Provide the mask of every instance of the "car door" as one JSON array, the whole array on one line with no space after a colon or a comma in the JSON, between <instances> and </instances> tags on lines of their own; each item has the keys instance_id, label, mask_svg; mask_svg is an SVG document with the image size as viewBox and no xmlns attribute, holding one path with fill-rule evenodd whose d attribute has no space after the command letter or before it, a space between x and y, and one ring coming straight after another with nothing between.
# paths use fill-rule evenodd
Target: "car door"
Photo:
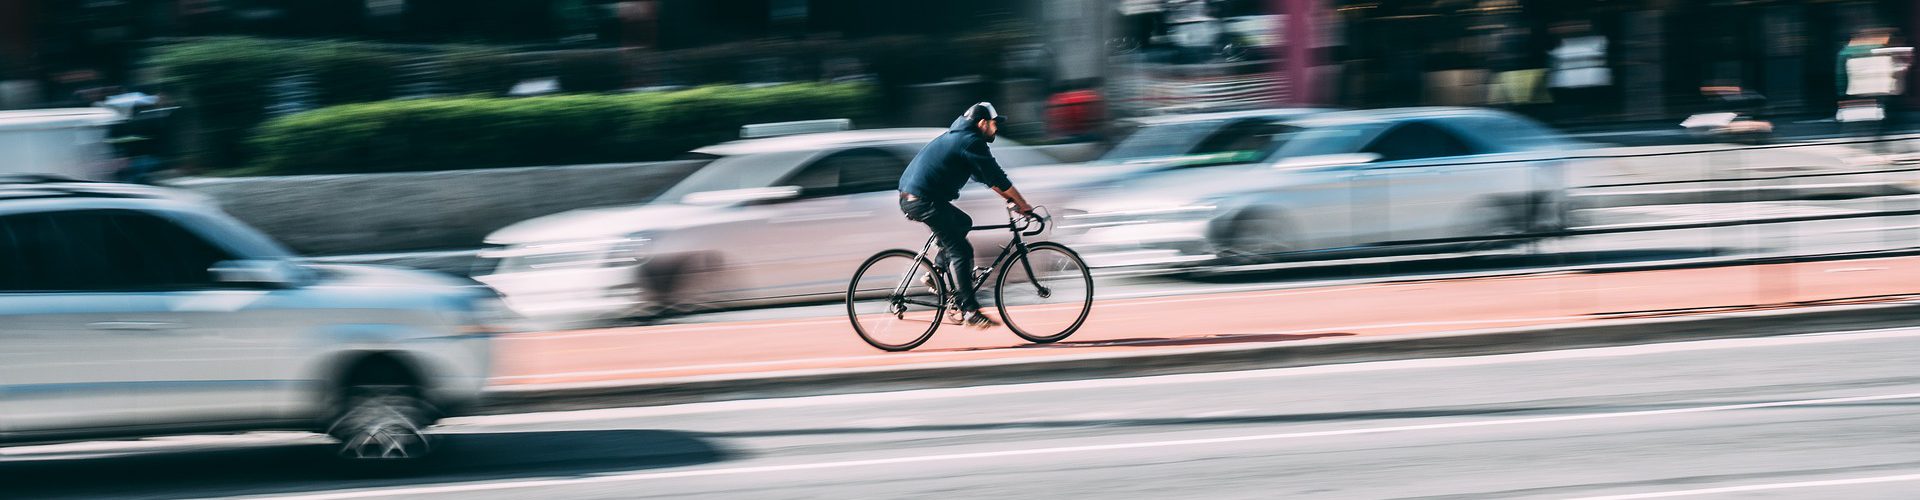
<instances>
[{"instance_id":1,"label":"car door","mask_svg":"<svg viewBox=\"0 0 1920 500\"><path fill-rule=\"evenodd\" d=\"M1560 211L1565 202L1565 139L1546 128L1522 117L1492 114L1481 116L1461 116L1438 122L1469 140L1476 147L1497 156L1479 155L1475 160L1448 167L1447 175L1458 185L1466 186L1472 197L1482 200L1482 204L1510 211L1511 222L1525 227L1500 228L1536 230L1555 227L1562 223ZM1482 221L1470 219L1456 224L1452 237L1486 236L1491 227Z\"/></svg>"},{"instance_id":2,"label":"car door","mask_svg":"<svg viewBox=\"0 0 1920 500\"><path fill-rule=\"evenodd\" d=\"M1379 160L1365 167L1356 183L1358 190L1356 210L1362 219L1378 221L1371 239L1359 243L1409 242L1449 237L1457 234L1463 210L1479 201L1476 188L1470 184L1471 176L1460 175L1454 169L1462 163L1474 161L1478 151L1452 131L1425 121L1408 121L1387 130L1362 151L1379 155Z\"/></svg>"},{"instance_id":3,"label":"car door","mask_svg":"<svg viewBox=\"0 0 1920 500\"><path fill-rule=\"evenodd\" d=\"M862 147L833 152L813 161L776 185L800 187L800 195L794 199L756 208L764 211L765 227L753 238L768 255L760 267L758 283L768 296L834 293L844 285L859 260L881 249L910 245L911 241L897 241L900 232L889 227L907 227L898 209L895 194L898 181L907 159L883 149Z\"/></svg>"},{"instance_id":4,"label":"car door","mask_svg":"<svg viewBox=\"0 0 1920 500\"><path fill-rule=\"evenodd\" d=\"M0 357L0 410L16 433L87 433L147 424L137 394L156 388L150 353L178 322L167 311L167 299L163 293L132 291L123 266L115 265L115 255L136 247L115 232L108 211L22 213L4 217L6 267L0 299Z\"/></svg>"},{"instance_id":5,"label":"car door","mask_svg":"<svg viewBox=\"0 0 1920 500\"><path fill-rule=\"evenodd\" d=\"M141 250L118 258L129 278L130 293L153 293L162 296L164 311L126 320L136 322L166 323L163 328L149 331L141 370L155 385L136 395L142 417L149 423L168 426L251 422L287 418L302 390L294 370L301 342L312 342L300 326L335 320L309 314L301 290L219 283L210 271L216 264L240 258L209 236L217 235L210 219L174 213L125 211L112 214L111 222L127 241L136 242Z\"/></svg>"},{"instance_id":6,"label":"car door","mask_svg":"<svg viewBox=\"0 0 1920 500\"><path fill-rule=\"evenodd\" d=\"M244 312L268 291L221 288L211 277L212 264L233 258L222 248L161 215L127 210L85 210L16 216L7 225L17 238L29 238L23 262L44 263L46 271L9 285L3 312L15 327L4 329L24 350L38 353L21 365L9 366L8 385L35 396L40 404L9 402L50 409L45 411L29 409L26 426L45 431L78 430L130 426L175 426L258 420L282 416L290 402L287 378L271 375L288 369L292 337L273 333L288 327L281 319Z\"/></svg>"}]
</instances>

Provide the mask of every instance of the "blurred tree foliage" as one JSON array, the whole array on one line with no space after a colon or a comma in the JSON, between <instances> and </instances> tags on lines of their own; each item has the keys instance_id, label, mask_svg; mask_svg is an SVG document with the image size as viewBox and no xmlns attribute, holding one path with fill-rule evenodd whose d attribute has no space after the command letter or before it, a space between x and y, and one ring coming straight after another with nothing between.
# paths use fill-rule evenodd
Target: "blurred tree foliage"
<instances>
[{"instance_id":1,"label":"blurred tree foliage","mask_svg":"<svg viewBox=\"0 0 1920 500\"><path fill-rule=\"evenodd\" d=\"M276 118L264 124L250 143L257 156L245 173L269 175L384 172L660 160L700 147L737 138L740 126L753 123L848 117L860 123L878 112L873 86L856 83L798 83L756 86L708 86L684 90L605 95L563 95L521 98L469 97L413 99L342 105Z\"/></svg>"}]
</instances>

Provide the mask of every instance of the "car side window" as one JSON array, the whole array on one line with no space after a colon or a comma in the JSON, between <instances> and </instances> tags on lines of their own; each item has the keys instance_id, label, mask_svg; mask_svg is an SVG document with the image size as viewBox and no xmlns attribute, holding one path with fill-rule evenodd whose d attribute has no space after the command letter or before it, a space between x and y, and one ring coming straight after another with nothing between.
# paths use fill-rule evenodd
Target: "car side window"
<instances>
[{"instance_id":1,"label":"car side window","mask_svg":"<svg viewBox=\"0 0 1920 500\"><path fill-rule=\"evenodd\" d=\"M136 287L155 289L181 289L206 287L216 283L209 271L216 263L232 259L230 254L175 221L150 214L131 211L116 213L112 220L120 233L144 250L133 255L127 262L136 263L134 268L126 270L134 278Z\"/></svg>"},{"instance_id":2,"label":"car side window","mask_svg":"<svg viewBox=\"0 0 1920 500\"><path fill-rule=\"evenodd\" d=\"M24 291L46 289L44 284L51 269L41 248L48 241L43 234L37 233L28 216L15 215L0 218L0 292Z\"/></svg>"},{"instance_id":3,"label":"car side window","mask_svg":"<svg viewBox=\"0 0 1920 500\"><path fill-rule=\"evenodd\" d=\"M1557 137L1553 132L1538 124L1522 118L1501 116L1473 116L1462 118L1451 124L1462 130L1478 137L1490 147L1504 151L1518 151L1554 146Z\"/></svg>"},{"instance_id":4,"label":"car side window","mask_svg":"<svg viewBox=\"0 0 1920 500\"><path fill-rule=\"evenodd\" d=\"M1382 161L1400 161L1461 156L1475 154L1466 142L1451 132L1431 124L1420 122L1413 122L1400 125L1384 133L1363 151L1378 154Z\"/></svg>"},{"instance_id":5,"label":"car side window","mask_svg":"<svg viewBox=\"0 0 1920 500\"><path fill-rule=\"evenodd\" d=\"M0 291L108 291L203 289L213 284L209 269L217 262L228 259L226 252L169 220L148 214L119 210L80 211L26 214L6 217L0 243L0 256L10 256L20 264L0 267Z\"/></svg>"},{"instance_id":6,"label":"car side window","mask_svg":"<svg viewBox=\"0 0 1920 500\"><path fill-rule=\"evenodd\" d=\"M800 197L815 197L831 195L838 187L840 172L840 165L830 157L815 162L792 176L780 185L794 186L800 188Z\"/></svg>"},{"instance_id":7,"label":"car side window","mask_svg":"<svg viewBox=\"0 0 1920 500\"><path fill-rule=\"evenodd\" d=\"M1206 138L1191 151L1192 154L1209 154L1232 153L1260 154L1275 149L1279 143L1283 142L1296 130L1285 125L1262 119L1253 119L1232 123Z\"/></svg>"},{"instance_id":8,"label":"car side window","mask_svg":"<svg viewBox=\"0 0 1920 500\"><path fill-rule=\"evenodd\" d=\"M896 190L907 165L905 160L895 155L879 150L857 150L846 153L840 170L841 174L842 194L852 194Z\"/></svg>"},{"instance_id":9,"label":"car side window","mask_svg":"<svg viewBox=\"0 0 1920 500\"><path fill-rule=\"evenodd\" d=\"M905 159L880 149L853 149L832 154L817 161L792 177L785 185L800 186L802 198L844 195L891 190L896 188L906 166Z\"/></svg>"}]
</instances>

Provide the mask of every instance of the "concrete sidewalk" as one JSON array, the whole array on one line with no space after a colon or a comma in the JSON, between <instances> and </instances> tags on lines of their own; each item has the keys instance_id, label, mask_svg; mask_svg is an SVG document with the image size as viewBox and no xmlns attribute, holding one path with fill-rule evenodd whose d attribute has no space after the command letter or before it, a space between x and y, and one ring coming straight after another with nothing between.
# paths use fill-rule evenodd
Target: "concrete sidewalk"
<instances>
[{"instance_id":1,"label":"concrete sidewalk","mask_svg":"<svg viewBox=\"0 0 1920 500\"><path fill-rule=\"evenodd\" d=\"M1375 360L1468 355L1705 338L1788 334L1920 324L1920 256L1735 267L1611 273L1575 273L1180 296L1100 302L1087 326L1064 343L1042 346L1025 345L1008 332L943 328L928 345L909 353L879 353L858 340L842 317L517 334L503 337L498 344L494 408L499 411L624 406L1080 378L1276 367Z\"/></svg>"}]
</instances>

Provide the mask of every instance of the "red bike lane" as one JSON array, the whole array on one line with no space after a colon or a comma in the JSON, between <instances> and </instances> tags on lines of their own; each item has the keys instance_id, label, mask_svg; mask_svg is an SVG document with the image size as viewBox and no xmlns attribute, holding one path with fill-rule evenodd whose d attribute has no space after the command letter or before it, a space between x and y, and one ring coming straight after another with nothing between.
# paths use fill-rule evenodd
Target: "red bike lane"
<instances>
[{"instance_id":1,"label":"red bike lane","mask_svg":"<svg viewBox=\"0 0 1920 500\"><path fill-rule=\"evenodd\" d=\"M731 375L1120 352L1162 351L1234 344L1297 342L1333 337L1394 335L1572 323L1609 319L1697 314L1735 310L1796 307L1815 304L1901 300L1920 296L1920 257L1889 258L1610 273L1561 273L1108 300L1098 298L1087 324L1065 342L1031 346L1003 328L985 331L945 326L925 345L909 353L880 353L856 337L845 316L509 334L496 343L496 385L636 381L709 375Z\"/></svg>"}]
</instances>

